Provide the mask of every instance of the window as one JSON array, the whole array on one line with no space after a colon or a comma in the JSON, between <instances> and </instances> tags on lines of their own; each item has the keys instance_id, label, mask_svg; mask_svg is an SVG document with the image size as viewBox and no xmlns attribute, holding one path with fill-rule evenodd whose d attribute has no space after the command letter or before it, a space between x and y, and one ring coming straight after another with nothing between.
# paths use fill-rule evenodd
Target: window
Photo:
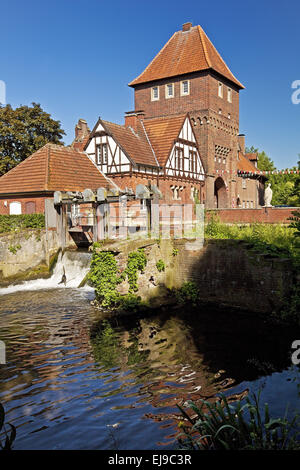
<instances>
[{"instance_id":1,"label":"window","mask_svg":"<svg viewBox=\"0 0 300 470\"><path fill-rule=\"evenodd\" d=\"M178 170L183 170L183 164L184 160L183 153L183 149L178 147L175 150L175 168Z\"/></svg>"},{"instance_id":2,"label":"window","mask_svg":"<svg viewBox=\"0 0 300 470\"><path fill-rule=\"evenodd\" d=\"M190 150L189 155L189 171L195 173L197 172L197 152L192 150Z\"/></svg>"},{"instance_id":3,"label":"window","mask_svg":"<svg viewBox=\"0 0 300 470\"><path fill-rule=\"evenodd\" d=\"M151 100L154 101L159 100L159 87L157 86L153 87L152 86L151 93Z\"/></svg>"},{"instance_id":4,"label":"window","mask_svg":"<svg viewBox=\"0 0 300 470\"><path fill-rule=\"evenodd\" d=\"M97 146L97 164L100 165L105 165L107 164L108 150L106 142Z\"/></svg>"},{"instance_id":5,"label":"window","mask_svg":"<svg viewBox=\"0 0 300 470\"><path fill-rule=\"evenodd\" d=\"M232 90L233 89L229 88L227 90L227 98L228 102L230 102L231 104L232 100Z\"/></svg>"},{"instance_id":6,"label":"window","mask_svg":"<svg viewBox=\"0 0 300 470\"><path fill-rule=\"evenodd\" d=\"M22 214L22 208L21 203L16 201L17 202L11 202L9 205L9 214L12 215L18 215Z\"/></svg>"},{"instance_id":7,"label":"window","mask_svg":"<svg viewBox=\"0 0 300 470\"><path fill-rule=\"evenodd\" d=\"M166 98L170 98L174 97L174 84L167 84L165 89L166 91Z\"/></svg>"},{"instance_id":8,"label":"window","mask_svg":"<svg viewBox=\"0 0 300 470\"><path fill-rule=\"evenodd\" d=\"M220 116L222 113L222 109L220 108L218 112Z\"/></svg>"},{"instance_id":9,"label":"window","mask_svg":"<svg viewBox=\"0 0 300 470\"><path fill-rule=\"evenodd\" d=\"M246 183L246 179L244 177L242 180L242 189L246 189L247 187Z\"/></svg>"},{"instance_id":10,"label":"window","mask_svg":"<svg viewBox=\"0 0 300 470\"><path fill-rule=\"evenodd\" d=\"M188 95L189 95L189 80L186 80L181 82L181 96Z\"/></svg>"},{"instance_id":11,"label":"window","mask_svg":"<svg viewBox=\"0 0 300 470\"><path fill-rule=\"evenodd\" d=\"M218 96L222 98L223 96L223 85L220 81L218 84Z\"/></svg>"},{"instance_id":12,"label":"window","mask_svg":"<svg viewBox=\"0 0 300 470\"><path fill-rule=\"evenodd\" d=\"M228 113L228 119L231 119L231 115L232 114Z\"/></svg>"}]
</instances>

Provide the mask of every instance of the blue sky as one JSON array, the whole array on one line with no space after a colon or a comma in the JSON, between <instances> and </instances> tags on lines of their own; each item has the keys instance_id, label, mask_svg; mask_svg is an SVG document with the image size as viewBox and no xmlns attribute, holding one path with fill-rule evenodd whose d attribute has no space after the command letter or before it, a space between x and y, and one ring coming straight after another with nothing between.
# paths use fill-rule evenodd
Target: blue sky
<instances>
[{"instance_id":1,"label":"blue sky","mask_svg":"<svg viewBox=\"0 0 300 470\"><path fill-rule=\"evenodd\" d=\"M291 104L292 82L300 79L299 45L300 41L300 1L288 0L284 2L235 0L207 2L203 1L155 0L149 1L65 0L46 2L34 0L21 1L11 0L0 4L1 28L0 32L1 44L0 79L5 81L7 100L13 107L34 102L40 103L44 110L60 121L67 134L64 140L67 145L73 140L75 124L79 118L86 118L91 129L99 117L122 124L125 111L133 110L133 90L126 85L142 71L174 32L180 29L184 22L191 21L193 25L200 24L234 74L247 88L240 93L240 132L246 134L246 145L253 145L266 152L274 161L278 168L290 167L296 164L300 150L300 105Z\"/></svg>"}]
</instances>

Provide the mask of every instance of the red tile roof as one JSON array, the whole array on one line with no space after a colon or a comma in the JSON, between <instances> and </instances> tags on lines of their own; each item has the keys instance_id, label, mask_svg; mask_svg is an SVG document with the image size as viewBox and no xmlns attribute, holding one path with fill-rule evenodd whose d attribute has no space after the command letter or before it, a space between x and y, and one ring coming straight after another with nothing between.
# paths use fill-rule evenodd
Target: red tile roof
<instances>
[{"instance_id":1,"label":"red tile roof","mask_svg":"<svg viewBox=\"0 0 300 470\"><path fill-rule=\"evenodd\" d=\"M102 125L121 147L127 156L136 164L149 165L157 167L158 165L157 161L153 153L151 146L148 141L143 125L141 121L138 122L137 129L133 130L131 127L127 127L106 121L101 120Z\"/></svg>"},{"instance_id":2,"label":"red tile roof","mask_svg":"<svg viewBox=\"0 0 300 470\"><path fill-rule=\"evenodd\" d=\"M240 152L239 151L238 156L237 170L249 172L256 172L258 171L254 164L244 155Z\"/></svg>"},{"instance_id":3,"label":"red tile roof","mask_svg":"<svg viewBox=\"0 0 300 470\"><path fill-rule=\"evenodd\" d=\"M156 156L160 166L164 166L166 163L171 151L173 145L175 140L177 139L185 119L187 115L186 114L176 115L177 116L146 119L144 121L144 125L148 136L150 140Z\"/></svg>"},{"instance_id":4,"label":"red tile roof","mask_svg":"<svg viewBox=\"0 0 300 470\"><path fill-rule=\"evenodd\" d=\"M228 79L240 88L245 88L236 78L232 73L203 30L200 26L195 26L186 31L176 31L173 35L151 62L141 74L128 85L133 87L140 84L160 79L167 78L194 72L212 69Z\"/></svg>"},{"instance_id":5,"label":"red tile roof","mask_svg":"<svg viewBox=\"0 0 300 470\"><path fill-rule=\"evenodd\" d=\"M251 161L257 161L258 159L258 153L254 153L255 152L251 153L245 153L245 156Z\"/></svg>"},{"instance_id":6,"label":"red tile roof","mask_svg":"<svg viewBox=\"0 0 300 470\"><path fill-rule=\"evenodd\" d=\"M47 144L0 178L0 194L9 193L40 192L61 190L62 191L81 191L87 188L96 189L102 187L112 186L111 181L102 174L85 153L77 151L71 148L53 144Z\"/></svg>"}]
</instances>

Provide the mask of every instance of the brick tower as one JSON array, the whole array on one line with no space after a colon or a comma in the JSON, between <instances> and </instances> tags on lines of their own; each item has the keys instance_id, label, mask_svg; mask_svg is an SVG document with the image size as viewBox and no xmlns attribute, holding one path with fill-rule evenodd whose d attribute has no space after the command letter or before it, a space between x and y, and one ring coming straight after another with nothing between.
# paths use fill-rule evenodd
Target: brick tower
<instances>
[{"instance_id":1,"label":"brick tower","mask_svg":"<svg viewBox=\"0 0 300 470\"><path fill-rule=\"evenodd\" d=\"M205 202L206 208L227 207L232 207L237 196L237 178L236 173L238 156L238 152L241 147L239 135L239 91L245 87L236 79L200 26L194 26L190 23L185 23L180 31L175 32L169 40L142 73L128 85L134 88L135 104L135 110L142 110L146 120L153 117L168 116L188 112L191 118L199 149L206 173L205 189L201 199Z\"/></svg>"}]
</instances>

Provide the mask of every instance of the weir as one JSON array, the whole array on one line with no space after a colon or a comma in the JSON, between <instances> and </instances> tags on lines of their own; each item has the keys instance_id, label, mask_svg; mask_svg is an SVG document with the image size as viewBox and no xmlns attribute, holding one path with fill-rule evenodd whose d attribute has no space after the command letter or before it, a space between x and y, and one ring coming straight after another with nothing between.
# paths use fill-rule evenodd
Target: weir
<instances>
[{"instance_id":1,"label":"weir","mask_svg":"<svg viewBox=\"0 0 300 470\"><path fill-rule=\"evenodd\" d=\"M8 287L0 289L0 295L12 293L17 291L46 289L59 288L78 288L86 276L89 270L92 254L86 251L65 251L64 253L60 252L51 277L44 279L39 279L27 281L19 284L11 285ZM64 274L65 274L65 282L61 282Z\"/></svg>"}]
</instances>

